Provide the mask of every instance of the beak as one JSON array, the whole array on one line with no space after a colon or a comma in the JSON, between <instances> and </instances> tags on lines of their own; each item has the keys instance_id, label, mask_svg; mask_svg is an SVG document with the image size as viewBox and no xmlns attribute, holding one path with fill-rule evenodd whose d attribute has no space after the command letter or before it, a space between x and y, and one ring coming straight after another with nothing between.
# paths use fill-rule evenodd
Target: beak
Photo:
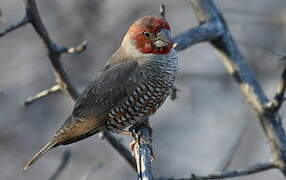
<instances>
[{"instance_id":1,"label":"beak","mask_svg":"<svg viewBox=\"0 0 286 180\"><path fill-rule=\"evenodd\" d=\"M157 37L153 43L156 46L154 47L161 48L168 46L171 46L172 48L172 39L170 30L164 29L163 29L158 33Z\"/></svg>"}]
</instances>

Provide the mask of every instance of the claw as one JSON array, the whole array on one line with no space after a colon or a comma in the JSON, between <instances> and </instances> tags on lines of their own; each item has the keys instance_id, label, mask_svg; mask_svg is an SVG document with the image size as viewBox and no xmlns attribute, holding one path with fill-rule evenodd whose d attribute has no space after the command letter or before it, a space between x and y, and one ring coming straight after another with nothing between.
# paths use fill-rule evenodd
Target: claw
<instances>
[{"instance_id":1,"label":"claw","mask_svg":"<svg viewBox=\"0 0 286 180\"><path fill-rule=\"evenodd\" d=\"M151 162L152 162L156 159L156 155L154 153L152 146L152 140L147 140L144 138L140 137L140 135L134 133L134 138L136 139L132 141L129 145L129 147L132 153L132 155L134 155L135 149L136 144L140 142L138 141L140 141L148 146L151 152Z\"/></svg>"}]
</instances>

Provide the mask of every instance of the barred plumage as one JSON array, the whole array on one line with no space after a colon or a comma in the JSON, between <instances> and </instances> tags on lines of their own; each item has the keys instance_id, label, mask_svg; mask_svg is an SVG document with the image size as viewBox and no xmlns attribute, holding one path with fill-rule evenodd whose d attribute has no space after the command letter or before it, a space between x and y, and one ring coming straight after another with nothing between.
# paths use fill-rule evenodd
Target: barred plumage
<instances>
[{"instance_id":1,"label":"barred plumage","mask_svg":"<svg viewBox=\"0 0 286 180\"><path fill-rule=\"evenodd\" d=\"M126 98L122 105L112 108L109 117L112 117L107 122L107 128L111 130L122 129L122 121L126 121L124 124L124 128L130 126L137 121L138 117L150 116L157 111L157 110L165 100L169 94L174 85L174 80L176 75L177 69L177 60L175 55L171 55L166 59L161 59L157 58L156 60L151 59L149 60L145 60L141 64L144 74L141 78L145 77L147 79L139 80L143 82L137 86ZM123 112L117 113L117 115L113 115L117 108L123 109ZM113 124L110 127L109 124Z\"/></svg>"}]
</instances>

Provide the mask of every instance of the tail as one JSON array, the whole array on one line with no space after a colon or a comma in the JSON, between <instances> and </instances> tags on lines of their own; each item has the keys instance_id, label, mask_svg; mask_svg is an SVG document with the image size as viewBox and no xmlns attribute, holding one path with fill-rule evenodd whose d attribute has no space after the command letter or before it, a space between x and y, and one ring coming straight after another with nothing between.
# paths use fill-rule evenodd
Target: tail
<instances>
[{"instance_id":1,"label":"tail","mask_svg":"<svg viewBox=\"0 0 286 180\"><path fill-rule=\"evenodd\" d=\"M38 153L34 155L32 159L28 162L27 162L23 168L24 171L28 171L26 170L36 161L40 158L52 148L56 146L57 143L55 141L51 141L47 143Z\"/></svg>"}]
</instances>

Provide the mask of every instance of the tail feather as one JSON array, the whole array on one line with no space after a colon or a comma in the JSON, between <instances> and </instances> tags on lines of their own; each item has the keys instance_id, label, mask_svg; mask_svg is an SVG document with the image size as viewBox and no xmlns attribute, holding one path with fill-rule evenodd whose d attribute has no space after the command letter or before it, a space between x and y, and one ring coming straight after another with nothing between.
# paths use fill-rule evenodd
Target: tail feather
<instances>
[{"instance_id":1,"label":"tail feather","mask_svg":"<svg viewBox=\"0 0 286 180\"><path fill-rule=\"evenodd\" d=\"M47 143L38 153L34 155L32 159L28 162L27 162L23 168L24 171L28 171L27 170L31 165L45 154L58 143L54 142L56 141L51 141Z\"/></svg>"}]
</instances>

